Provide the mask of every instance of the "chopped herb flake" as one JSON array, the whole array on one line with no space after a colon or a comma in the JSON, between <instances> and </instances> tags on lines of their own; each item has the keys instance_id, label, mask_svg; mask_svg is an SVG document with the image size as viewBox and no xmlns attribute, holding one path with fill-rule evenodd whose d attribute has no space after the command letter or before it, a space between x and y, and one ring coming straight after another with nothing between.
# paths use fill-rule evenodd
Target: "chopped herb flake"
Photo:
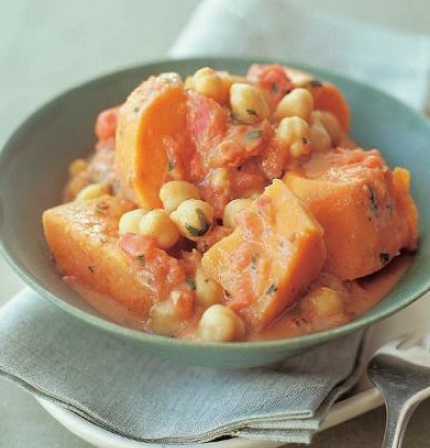
<instances>
[{"instance_id":1,"label":"chopped herb flake","mask_svg":"<svg viewBox=\"0 0 430 448\"><path fill-rule=\"evenodd\" d=\"M266 292L266 294L272 294L276 292L277 290L277 288L273 282L269 287Z\"/></svg>"},{"instance_id":2,"label":"chopped herb flake","mask_svg":"<svg viewBox=\"0 0 430 448\"><path fill-rule=\"evenodd\" d=\"M185 227L189 234L194 237L201 237L203 236L207 233L210 228L210 223L207 219L203 211L200 208L196 209L196 213L200 224L200 228L199 229L187 223L186 222Z\"/></svg>"},{"instance_id":3,"label":"chopped herb flake","mask_svg":"<svg viewBox=\"0 0 430 448\"><path fill-rule=\"evenodd\" d=\"M235 116L236 115L231 114L230 117L230 118L232 122L232 124L239 125L244 125L245 123L240 120L240 119Z\"/></svg>"},{"instance_id":4,"label":"chopped herb flake","mask_svg":"<svg viewBox=\"0 0 430 448\"><path fill-rule=\"evenodd\" d=\"M387 264L390 259L390 254L385 252L381 252L379 255L379 258L382 265L383 265Z\"/></svg>"},{"instance_id":5,"label":"chopped herb flake","mask_svg":"<svg viewBox=\"0 0 430 448\"><path fill-rule=\"evenodd\" d=\"M175 161L174 161L170 159L168 161L168 171L170 172L174 170L175 168Z\"/></svg>"},{"instance_id":6,"label":"chopped herb flake","mask_svg":"<svg viewBox=\"0 0 430 448\"><path fill-rule=\"evenodd\" d=\"M188 286L191 290L195 290L196 288L195 280L191 278L187 278L186 281L186 282Z\"/></svg>"},{"instance_id":7,"label":"chopped herb flake","mask_svg":"<svg viewBox=\"0 0 430 448\"><path fill-rule=\"evenodd\" d=\"M145 266L145 256L143 255L138 255L136 258L136 260L139 264L143 266L144 264Z\"/></svg>"},{"instance_id":8,"label":"chopped herb flake","mask_svg":"<svg viewBox=\"0 0 430 448\"><path fill-rule=\"evenodd\" d=\"M369 193L370 200L371 204L371 207L374 213L376 213L377 212L379 207L375 193L372 187L368 185L366 185L368 189Z\"/></svg>"},{"instance_id":9,"label":"chopped herb flake","mask_svg":"<svg viewBox=\"0 0 430 448\"><path fill-rule=\"evenodd\" d=\"M107 192L109 195L113 195L114 193L114 189L113 184L108 184L107 187Z\"/></svg>"},{"instance_id":10,"label":"chopped herb flake","mask_svg":"<svg viewBox=\"0 0 430 448\"><path fill-rule=\"evenodd\" d=\"M107 243L108 241L108 239L107 238L102 236L101 238L100 236L100 242L103 243Z\"/></svg>"},{"instance_id":11,"label":"chopped herb flake","mask_svg":"<svg viewBox=\"0 0 430 448\"><path fill-rule=\"evenodd\" d=\"M294 324L298 327L300 327L304 325L307 325L308 323L307 319L300 317L294 317L291 319Z\"/></svg>"},{"instance_id":12,"label":"chopped herb flake","mask_svg":"<svg viewBox=\"0 0 430 448\"><path fill-rule=\"evenodd\" d=\"M272 93L275 95L279 92L279 87L277 83L275 82L273 82L271 86Z\"/></svg>"},{"instance_id":13,"label":"chopped herb flake","mask_svg":"<svg viewBox=\"0 0 430 448\"><path fill-rule=\"evenodd\" d=\"M253 109L248 109L246 110L249 115L258 116L257 112Z\"/></svg>"},{"instance_id":14,"label":"chopped herb flake","mask_svg":"<svg viewBox=\"0 0 430 448\"><path fill-rule=\"evenodd\" d=\"M263 133L261 129L254 129L246 133L246 138L250 140L257 139L261 138L261 137Z\"/></svg>"},{"instance_id":15,"label":"chopped herb flake","mask_svg":"<svg viewBox=\"0 0 430 448\"><path fill-rule=\"evenodd\" d=\"M103 213L109 209L109 205L105 202L103 201L96 203L95 209L97 213Z\"/></svg>"},{"instance_id":16,"label":"chopped herb flake","mask_svg":"<svg viewBox=\"0 0 430 448\"><path fill-rule=\"evenodd\" d=\"M88 268L92 274L93 273L95 272L95 267L93 266L88 266Z\"/></svg>"},{"instance_id":17,"label":"chopped herb flake","mask_svg":"<svg viewBox=\"0 0 430 448\"><path fill-rule=\"evenodd\" d=\"M312 87L322 87L322 85L323 85L321 81L317 79L314 79L310 81L309 85Z\"/></svg>"},{"instance_id":18,"label":"chopped herb flake","mask_svg":"<svg viewBox=\"0 0 430 448\"><path fill-rule=\"evenodd\" d=\"M251 259L251 268L252 270L256 270L257 268L257 258L254 254Z\"/></svg>"}]
</instances>

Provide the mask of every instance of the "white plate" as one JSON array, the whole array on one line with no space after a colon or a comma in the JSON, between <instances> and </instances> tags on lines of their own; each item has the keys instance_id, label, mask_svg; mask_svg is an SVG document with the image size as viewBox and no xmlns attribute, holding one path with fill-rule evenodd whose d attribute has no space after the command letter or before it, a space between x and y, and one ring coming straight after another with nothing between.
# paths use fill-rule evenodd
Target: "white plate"
<instances>
[{"instance_id":1,"label":"white plate","mask_svg":"<svg viewBox=\"0 0 430 448\"><path fill-rule=\"evenodd\" d=\"M91 423L74 413L65 409L61 406L50 401L36 397L43 408L53 417L74 434L89 443L101 448L178 448L178 445L168 445L150 444L131 440L105 430ZM368 358L379 346L401 334L408 333L420 335L430 331L430 294L427 295L404 310L372 327L364 355ZM383 404L383 400L378 390L372 386L364 375L363 375L352 396L336 403L330 411L320 430L335 426L371 410ZM274 448L284 444L273 442L250 441L246 439L232 438L232 439L208 443L203 445L208 448ZM187 448L202 446L194 444L190 445L180 445Z\"/></svg>"}]
</instances>

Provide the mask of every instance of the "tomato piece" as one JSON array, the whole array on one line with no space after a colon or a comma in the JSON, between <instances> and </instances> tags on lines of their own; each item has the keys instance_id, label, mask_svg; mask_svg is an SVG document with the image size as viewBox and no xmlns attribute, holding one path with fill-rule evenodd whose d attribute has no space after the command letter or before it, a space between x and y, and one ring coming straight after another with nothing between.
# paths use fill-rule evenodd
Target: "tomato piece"
<instances>
[{"instance_id":1,"label":"tomato piece","mask_svg":"<svg viewBox=\"0 0 430 448\"><path fill-rule=\"evenodd\" d=\"M146 254L150 251L156 248L156 244L154 239L149 237L142 236L138 236L133 234L124 234L120 239L120 246L127 256L131 258L135 259L141 255Z\"/></svg>"},{"instance_id":2,"label":"tomato piece","mask_svg":"<svg viewBox=\"0 0 430 448\"><path fill-rule=\"evenodd\" d=\"M99 113L96 120L95 127L95 133L99 140L104 141L115 137L116 130L118 121L119 110L119 106L107 109Z\"/></svg>"},{"instance_id":3,"label":"tomato piece","mask_svg":"<svg viewBox=\"0 0 430 448\"><path fill-rule=\"evenodd\" d=\"M128 256L134 267L139 269L141 278L146 278L146 282L152 289L154 296L154 301L164 300L171 291L186 280L185 270L180 261L170 256L163 250L157 247L154 239L143 236L130 234L125 234L120 239L120 246L124 253Z\"/></svg>"},{"instance_id":4,"label":"tomato piece","mask_svg":"<svg viewBox=\"0 0 430 448\"><path fill-rule=\"evenodd\" d=\"M216 147L210 162L212 167L237 167L250 157L258 155L263 151L265 144L271 137L273 133L273 129L268 120L264 120L256 126L239 124L231 124L225 137L221 143Z\"/></svg>"},{"instance_id":5,"label":"tomato piece","mask_svg":"<svg viewBox=\"0 0 430 448\"><path fill-rule=\"evenodd\" d=\"M225 188L221 187L216 187L212 186L210 182L204 182L200 187L200 191L203 199L210 204L213 208L215 217L221 218L225 207L232 198L229 186Z\"/></svg>"},{"instance_id":6,"label":"tomato piece","mask_svg":"<svg viewBox=\"0 0 430 448\"><path fill-rule=\"evenodd\" d=\"M224 226L216 225L203 237L197 242L197 249L202 253L206 252L212 246L227 236L231 234L232 230Z\"/></svg>"},{"instance_id":7,"label":"tomato piece","mask_svg":"<svg viewBox=\"0 0 430 448\"><path fill-rule=\"evenodd\" d=\"M187 105L187 126L190 133L191 139L200 153L205 158L212 147L217 146L225 134L227 126L227 113L215 100L193 91L189 91Z\"/></svg>"},{"instance_id":8,"label":"tomato piece","mask_svg":"<svg viewBox=\"0 0 430 448\"><path fill-rule=\"evenodd\" d=\"M265 147L261 155L261 166L264 173L267 179L271 181L275 178L279 178L283 176L289 157L289 147L275 137L273 137Z\"/></svg>"},{"instance_id":9,"label":"tomato piece","mask_svg":"<svg viewBox=\"0 0 430 448\"><path fill-rule=\"evenodd\" d=\"M253 64L250 68L247 74L248 79L266 92L274 106L283 98L283 96L293 89L293 85L286 73L284 67L278 64L267 65L263 64Z\"/></svg>"},{"instance_id":10,"label":"tomato piece","mask_svg":"<svg viewBox=\"0 0 430 448\"><path fill-rule=\"evenodd\" d=\"M259 154L263 149L264 144L268 141L273 133L270 123L266 120L255 126L234 123L229 119L228 112L212 99L196 92L190 91L188 102L187 125L191 139L194 144L203 164L207 168L238 167L245 159ZM196 164L194 160L192 166L194 173Z\"/></svg>"},{"instance_id":11,"label":"tomato piece","mask_svg":"<svg viewBox=\"0 0 430 448\"><path fill-rule=\"evenodd\" d=\"M237 313L239 313L244 309L245 309L250 306L251 302L251 298L241 298L237 299L233 299L225 304L231 309Z\"/></svg>"},{"instance_id":12,"label":"tomato piece","mask_svg":"<svg viewBox=\"0 0 430 448\"><path fill-rule=\"evenodd\" d=\"M257 160L251 160L239 167L231 173L231 190L233 198L237 198L248 197L254 193L262 191L267 183L266 178Z\"/></svg>"}]
</instances>

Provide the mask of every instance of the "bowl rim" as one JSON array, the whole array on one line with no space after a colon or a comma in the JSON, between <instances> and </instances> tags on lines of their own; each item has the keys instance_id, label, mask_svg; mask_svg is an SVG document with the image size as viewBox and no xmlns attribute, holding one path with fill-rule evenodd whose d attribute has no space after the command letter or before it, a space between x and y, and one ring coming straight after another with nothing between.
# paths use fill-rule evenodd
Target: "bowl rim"
<instances>
[{"instance_id":1,"label":"bowl rim","mask_svg":"<svg viewBox=\"0 0 430 448\"><path fill-rule=\"evenodd\" d=\"M385 310L379 310L376 314L368 315L374 307L351 321L336 327L321 331L297 336L291 338L256 341L218 342L184 340L145 332L126 327L98 316L89 313L67 302L33 280L10 254L7 248L7 243L0 233L0 252L16 274L28 285L43 297L73 316L98 328L124 338L157 346L186 347L193 350L240 352L244 350L259 351L266 348L292 350L319 344L338 337L360 330L401 310L430 291L430 273L427 284L423 285L398 304ZM228 63L250 64L255 63L278 63L313 72L317 70L322 78L327 75L372 91L394 103L406 113L411 114L427 126L430 135L430 121L421 113L389 94L376 88L369 84L325 68L292 60L284 60L276 58L244 56L240 57L230 57L203 56L199 57L158 59L149 61L144 63L106 72L88 80L77 84L52 97L32 112L20 123L6 140L0 151L0 169L6 158L12 150L15 137L25 129L27 125L41 115L59 100L64 98L83 88L88 88L106 78L120 77L131 72L143 69L153 68L154 72L161 70L175 71L175 64L195 64L206 65Z\"/></svg>"}]
</instances>

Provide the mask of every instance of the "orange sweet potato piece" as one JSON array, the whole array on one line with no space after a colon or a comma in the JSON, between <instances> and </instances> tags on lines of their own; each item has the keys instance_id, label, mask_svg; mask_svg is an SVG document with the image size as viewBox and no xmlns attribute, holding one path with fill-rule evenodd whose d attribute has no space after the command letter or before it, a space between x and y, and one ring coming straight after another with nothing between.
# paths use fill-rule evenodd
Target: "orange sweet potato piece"
<instances>
[{"instance_id":1,"label":"orange sweet potato piece","mask_svg":"<svg viewBox=\"0 0 430 448\"><path fill-rule=\"evenodd\" d=\"M134 90L120 109L116 134L116 145L115 170L123 190L131 200L143 207L150 208L160 207L159 190L169 170L169 156L170 146L186 146L186 93L179 75L172 73L168 73L155 77L151 77Z\"/></svg>"},{"instance_id":2,"label":"orange sweet potato piece","mask_svg":"<svg viewBox=\"0 0 430 448\"><path fill-rule=\"evenodd\" d=\"M414 251L417 247L418 235L418 226L419 216L417 207L410 193L410 173L406 168L396 167L393 171L393 182L395 199L401 214L407 220L409 228L409 240L406 244L405 247Z\"/></svg>"},{"instance_id":3,"label":"orange sweet potato piece","mask_svg":"<svg viewBox=\"0 0 430 448\"><path fill-rule=\"evenodd\" d=\"M229 298L227 302L231 307L240 313L246 322L253 330L258 331L266 327L294 302L316 277L324 264L326 254L322 228L297 198L281 180L275 180L248 209L241 213L238 226L231 235L224 238L209 249L202 258L202 265L208 276L219 282L227 292Z\"/></svg>"},{"instance_id":4,"label":"orange sweet potato piece","mask_svg":"<svg viewBox=\"0 0 430 448\"><path fill-rule=\"evenodd\" d=\"M350 124L350 109L343 95L337 87L327 82L319 83L315 83L311 82L308 87L313 95L314 101L314 109L319 110L324 110L332 113L338 120L343 130L348 131Z\"/></svg>"},{"instance_id":5,"label":"orange sweet potato piece","mask_svg":"<svg viewBox=\"0 0 430 448\"><path fill-rule=\"evenodd\" d=\"M52 208L44 212L43 219L44 230L47 241L58 265L65 276L75 278L86 287L113 299L143 316L148 313L150 304L150 291L139 278L137 270L132 267L127 257L119 246L117 229L120 216L125 212L131 209L130 203L108 196L98 199L72 202Z\"/></svg>"},{"instance_id":6,"label":"orange sweet potato piece","mask_svg":"<svg viewBox=\"0 0 430 448\"><path fill-rule=\"evenodd\" d=\"M306 203L309 209L325 230L324 238L327 248L327 259L324 269L343 280L350 280L368 275L380 269L404 248L412 250L416 248L417 230L417 219L416 208L407 185L399 186L404 174L399 172L394 177L377 151L350 150L346 151L339 150L325 155L318 155L300 172L290 172L285 175L284 179L289 188Z\"/></svg>"}]
</instances>

